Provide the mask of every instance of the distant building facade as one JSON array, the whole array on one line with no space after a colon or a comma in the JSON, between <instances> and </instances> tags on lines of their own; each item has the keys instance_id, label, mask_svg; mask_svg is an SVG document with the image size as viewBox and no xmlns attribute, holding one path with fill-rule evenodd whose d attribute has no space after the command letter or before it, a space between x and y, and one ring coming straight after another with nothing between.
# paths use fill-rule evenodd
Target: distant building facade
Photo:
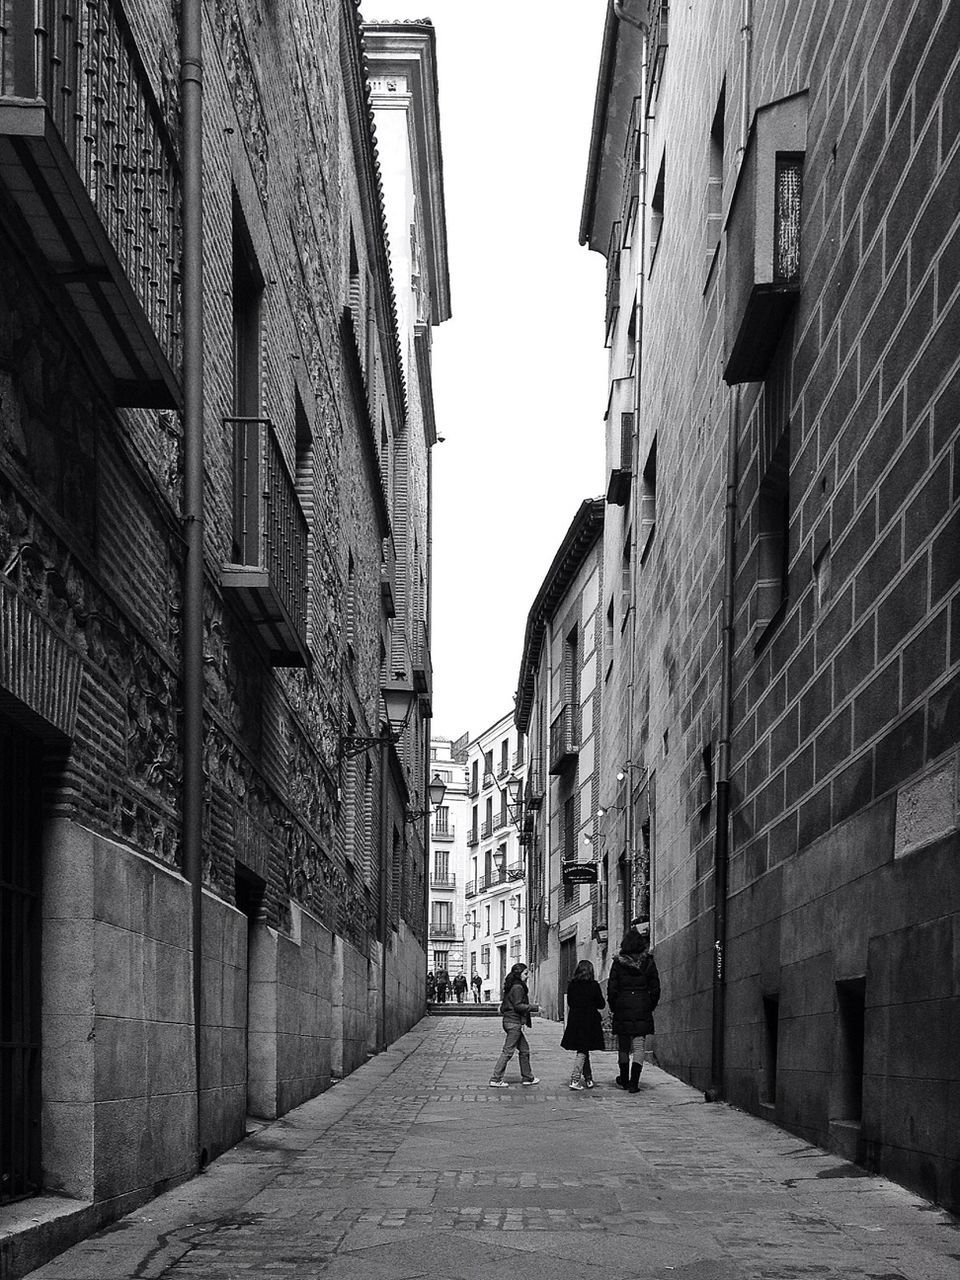
<instances>
[{"instance_id":1,"label":"distant building facade","mask_svg":"<svg viewBox=\"0 0 960 1280\"><path fill-rule=\"evenodd\" d=\"M528 960L525 951L527 899L526 869L521 839L518 808L510 802L509 780L518 780L521 793L525 774L525 746L511 715L505 715L468 743L466 753L469 820L463 932L468 980L476 972L482 977L482 999L500 1001L504 977L515 962Z\"/></svg>"},{"instance_id":2,"label":"distant building facade","mask_svg":"<svg viewBox=\"0 0 960 1280\"><path fill-rule=\"evenodd\" d=\"M467 790L466 735L455 741L434 736L431 745L430 777L439 777L446 787L443 803L434 810L430 830L429 896L427 970L446 969L451 978L464 969L463 924L465 901L469 801Z\"/></svg>"},{"instance_id":3,"label":"distant building facade","mask_svg":"<svg viewBox=\"0 0 960 1280\"><path fill-rule=\"evenodd\" d=\"M531 993L546 1015L564 1019L566 986L579 960L591 960L600 974L606 951L610 854L600 825L599 760L601 732L601 662L604 641L602 612L604 499L586 500L576 513L528 614L515 708L515 724L528 745L523 820L528 905L525 955L531 969ZM588 871L592 878L578 879Z\"/></svg>"},{"instance_id":4,"label":"distant building facade","mask_svg":"<svg viewBox=\"0 0 960 1280\"><path fill-rule=\"evenodd\" d=\"M0 914L4 923L0 1042L0 1113L17 1117L18 1131L2 1144L1 1201L47 1190L85 1202L85 1229L127 1210L243 1138L247 1113L272 1118L328 1086L421 1017L426 940L426 830L406 820L425 803L432 679L429 659L430 329L449 314L433 37L428 23L367 29L379 57L396 46L409 67L407 148L377 155L359 15L353 0L259 10L226 4L205 13L204 202L202 720L197 911L183 858L184 468L180 157L178 33L170 6L103 0L70 60L40 38L23 8L7 30L0 79L0 726L3 828L16 833L0 869ZM386 222L403 203L400 250L389 257ZM383 691L401 693L406 710L391 730ZM52 3L56 30L70 30L76 6Z\"/></svg>"},{"instance_id":5,"label":"distant building facade","mask_svg":"<svg viewBox=\"0 0 960 1280\"><path fill-rule=\"evenodd\" d=\"M604 612L613 620L605 650L600 795L623 807L620 926L648 912L665 994L657 1013L657 1059L685 1079L958 1209L960 1200L956 1105L960 1000L956 962L960 896L958 765L960 758L960 515L956 460L960 443L956 197L960 120L955 110L960 9L928 3L855 9L827 0L800 7L775 0L687 7L628 0L607 10L580 239L608 259L607 338L611 350Z\"/></svg>"}]
</instances>

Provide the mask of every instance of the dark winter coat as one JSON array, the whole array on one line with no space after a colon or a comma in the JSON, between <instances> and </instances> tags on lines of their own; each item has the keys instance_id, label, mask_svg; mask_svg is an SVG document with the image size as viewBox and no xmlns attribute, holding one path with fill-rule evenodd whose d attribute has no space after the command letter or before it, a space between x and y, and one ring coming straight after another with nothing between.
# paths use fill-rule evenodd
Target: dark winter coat
<instances>
[{"instance_id":1,"label":"dark winter coat","mask_svg":"<svg viewBox=\"0 0 960 1280\"><path fill-rule=\"evenodd\" d=\"M531 1026L531 1006L527 987L518 977L506 986L499 1012L503 1015L503 1026Z\"/></svg>"},{"instance_id":2,"label":"dark winter coat","mask_svg":"<svg viewBox=\"0 0 960 1280\"><path fill-rule=\"evenodd\" d=\"M561 1041L561 1047L578 1052L604 1049L604 1040L600 1012L605 1003L601 987L596 980L570 980L567 989L567 1003L568 1007L567 1022Z\"/></svg>"},{"instance_id":3,"label":"dark winter coat","mask_svg":"<svg viewBox=\"0 0 960 1280\"><path fill-rule=\"evenodd\" d=\"M634 1037L652 1034L654 1030L653 1012L660 998L660 982L656 964L651 953L645 951L638 954L620 954L614 959L608 979L607 997L612 1013L613 1030L615 1034Z\"/></svg>"}]
</instances>

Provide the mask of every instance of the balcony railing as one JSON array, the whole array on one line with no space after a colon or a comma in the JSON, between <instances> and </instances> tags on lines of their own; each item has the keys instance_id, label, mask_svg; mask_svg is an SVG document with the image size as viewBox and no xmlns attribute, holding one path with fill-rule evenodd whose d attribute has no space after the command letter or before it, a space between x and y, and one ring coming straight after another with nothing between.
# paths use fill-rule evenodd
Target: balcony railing
<instances>
[{"instance_id":1,"label":"balcony railing","mask_svg":"<svg viewBox=\"0 0 960 1280\"><path fill-rule=\"evenodd\" d=\"M465 897L470 898L476 896L477 890L477 881L473 879L465 883Z\"/></svg>"},{"instance_id":2,"label":"balcony railing","mask_svg":"<svg viewBox=\"0 0 960 1280\"><path fill-rule=\"evenodd\" d=\"M177 164L170 137L122 9L117 0L0 0L0 177L19 206L37 248L72 299L76 313L112 379L116 404L176 408L182 399L177 372L180 362L180 196Z\"/></svg>"},{"instance_id":3,"label":"balcony railing","mask_svg":"<svg viewBox=\"0 0 960 1280\"><path fill-rule=\"evenodd\" d=\"M530 809L539 809L542 804L545 792L542 767L538 757L531 760L528 770L525 791L525 808Z\"/></svg>"},{"instance_id":4,"label":"balcony railing","mask_svg":"<svg viewBox=\"0 0 960 1280\"><path fill-rule=\"evenodd\" d=\"M550 774L558 774L579 754L578 732L579 726L575 708L571 704L566 704L551 724L550 735Z\"/></svg>"},{"instance_id":5,"label":"balcony railing","mask_svg":"<svg viewBox=\"0 0 960 1280\"><path fill-rule=\"evenodd\" d=\"M508 813L502 811L495 815L494 824L494 830L500 830L510 825L511 820Z\"/></svg>"},{"instance_id":6,"label":"balcony railing","mask_svg":"<svg viewBox=\"0 0 960 1280\"><path fill-rule=\"evenodd\" d=\"M221 586L236 593L264 641L275 665L290 666L306 665L308 658L305 637L307 594L307 523L271 424L267 419L237 418L223 420L233 429L235 450L234 538L240 561L222 566Z\"/></svg>"},{"instance_id":7,"label":"balcony railing","mask_svg":"<svg viewBox=\"0 0 960 1280\"><path fill-rule=\"evenodd\" d=\"M396 617L396 555L392 537L383 538L381 556L380 573L381 600L387 617L392 618Z\"/></svg>"},{"instance_id":8,"label":"balcony railing","mask_svg":"<svg viewBox=\"0 0 960 1280\"><path fill-rule=\"evenodd\" d=\"M479 889L481 892L485 890L507 882L508 876L506 869L502 868L491 871L483 875L478 882Z\"/></svg>"},{"instance_id":9,"label":"balcony railing","mask_svg":"<svg viewBox=\"0 0 960 1280\"><path fill-rule=\"evenodd\" d=\"M492 835L494 827L492 818L483 821L481 828L481 838L485 839Z\"/></svg>"},{"instance_id":10,"label":"balcony railing","mask_svg":"<svg viewBox=\"0 0 960 1280\"><path fill-rule=\"evenodd\" d=\"M426 704L425 713L430 715L430 706L432 698L433 672L426 622L420 620L415 623L412 658L414 687Z\"/></svg>"},{"instance_id":11,"label":"balcony railing","mask_svg":"<svg viewBox=\"0 0 960 1280\"><path fill-rule=\"evenodd\" d=\"M431 839L442 841L453 841L455 837L455 826L451 824L443 826L432 825L431 830Z\"/></svg>"},{"instance_id":12,"label":"balcony railing","mask_svg":"<svg viewBox=\"0 0 960 1280\"><path fill-rule=\"evenodd\" d=\"M524 866L522 862L518 862L512 864L507 867L507 877L511 880L518 880L523 878L524 874Z\"/></svg>"},{"instance_id":13,"label":"balcony railing","mask_svg":"<svg viewBox=\"0 0 960 1280\"><path fill-rule=\"evenodd\" d=\"M456 877L454 873L437 875L432 874L430 877L430 887L434 889L454 889L456 885Z\"/></svg>"},{"instance_id":14,"label":"balcony railing","mask_svg":"<svg viewBox=\"0 0 960 1280\"><path fill-rule=\"evenodd\" d=\"M494 774L492 770L484 770L482 785L484 789L488 788L493 786L495 781Z\"/></svg>"},{"instance_id":15,"label":"balcony railing","mask_svg":"<svg viewBox=\"0 0 960 1280\"><path fill-rule=\"evenodd\" d=\"M513 756L512 766L513 770L521 769L524 763L524 750L521 745L516 751Z\"/></svg>"},{"instance_id":16,"label":"balcony railing","mask_svg":"<svg viewBox=\"0 0 960 1280\"><path fill-rule=\"evenodd\" d=\"M459 936L453 924L447 921L437 921L431 920L429 928L429 935L431 939L455 941Z\"/></svg>"},{"instance_id":17,"label":"balcony railing","mask_svg":"<svg viewBox=\"0 0 960 1280\"><path fill-rule=\"evenodd\" d=\"M467 838L467 842L468 846L476 846L479 842L479 833L475 825L468 829Z\"/></svg>"}]
</instances>

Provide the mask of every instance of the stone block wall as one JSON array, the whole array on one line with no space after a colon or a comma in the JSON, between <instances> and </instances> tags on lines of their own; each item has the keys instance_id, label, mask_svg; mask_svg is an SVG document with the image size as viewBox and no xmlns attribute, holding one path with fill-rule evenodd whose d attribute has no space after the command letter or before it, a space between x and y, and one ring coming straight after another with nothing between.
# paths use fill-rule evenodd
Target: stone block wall
<instances>
[{"instance_id":1,"label":"stone block wall","mask_svg":"<svg viewBox=\"0 0 960 1280\"><path fill-rule=\"evenodd\" d=\"M711 178L711 126L723 99L723 211L729 211L735 185L743 67L738 11L717 3L695 12L671 6L669 40L650 124L649 173L664 173L663 221L644 283L639 458L656 432L658 503L656 535L637 578L637 711L645 763L657 779L654 944L665 982L656 1042L659 1060L697 1084L710 1083L715 809L696 800L704 745L718 746L725 456L731 413L738 415L738 485L728 930L725 956L725 1087L730 1098L893 1175L953 1208L960 1202L959 1152L942 1138L954 1114L958 1070L939 1029L954 1031L959 998L955 948L960 840L956 764L960 727L960 366L955 335L960 303L955 195L960 161L960 118L953 104L960 77L960 12L955 4L919 1L859 7L823 0L799 7L779 0L755 0L747 87L750 109L806 92L809 124L803 170L800 293L764 378L736 389L724 385L727 251L704 263L705 193ZM771 451L788 439L785 594L781 606L762 628L754 626ZM938 1029L906 1051L900 1031L931 1019ZM911 938L919 965L906 963Z\"/></svg>"}]
</instances>

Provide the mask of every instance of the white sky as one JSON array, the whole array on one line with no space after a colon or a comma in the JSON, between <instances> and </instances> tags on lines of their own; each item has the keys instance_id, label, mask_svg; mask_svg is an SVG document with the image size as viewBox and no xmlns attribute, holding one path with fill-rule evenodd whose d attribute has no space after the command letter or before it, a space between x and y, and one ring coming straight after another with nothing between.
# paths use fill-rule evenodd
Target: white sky
<instances>
[{"instance_id":1,"label":"white sky","mask_svg":"<svg viewBox=\"0 0 960 1280\"><path fill-rule=\"evenodd\" d=\"M436 29L453 318L435 330L433 370L438 431L446 440L434 448L433 616L434 732L439 736L477 735L513 707L527 613L578 506L603 492L606 355L603 343L605 262L577 243L605 9L605 0L483 0L426 0L415 15L431 17Z\"/></svg>"}]
</instances>

